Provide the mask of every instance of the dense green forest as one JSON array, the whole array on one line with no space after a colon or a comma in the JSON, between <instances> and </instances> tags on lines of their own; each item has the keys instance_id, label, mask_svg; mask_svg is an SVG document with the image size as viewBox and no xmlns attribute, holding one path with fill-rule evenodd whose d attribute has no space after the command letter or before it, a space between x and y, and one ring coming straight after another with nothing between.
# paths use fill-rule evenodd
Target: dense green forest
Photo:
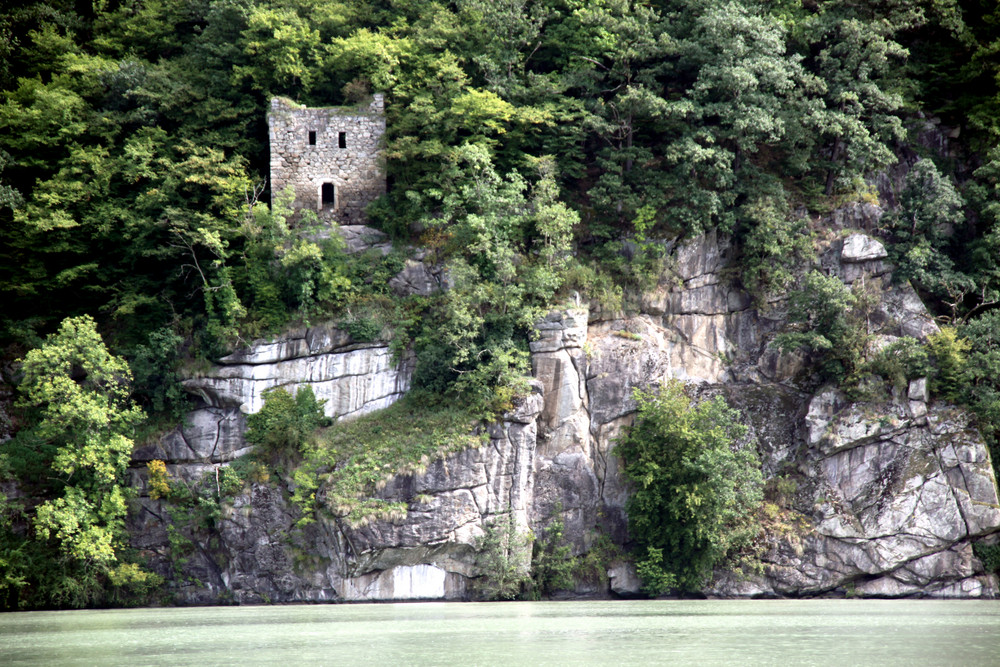
<instances>
[{"instance_id":1,"label":"dense green forest","mask_svg":"<svg viewBox=\"0 0 1000 667\"><path fill-rule=\"evenodd\" d=\"M905 346L893 361L930 371L937 395L972 406L989 438L1000 419L1000 45L1000 10L993 0L653 0L384 0L9 0L0 11L0 340L4 384L15 397L5 429L18 435L3 445L0 476L19 481L41 505L0 498L0 591L6 607L118 603L157 585L124 546L125 468L132 443L176 420L186 405L176 381L181 369L294 323L336 320L358 337L385 337L416 354L415 394L426 406L461 395L471 417L488 420L508 408L524 386L532 325L545 310L575 292L597 299L608 311L625 310L659 273L665 242L715 229L732 237L739 254L737 280L764 305L771 296L799 288L803 327L788 343L814 347L825 379L850 383L875 369L852 342L851 299L814 276L797 281L793 269L811 255L814 220L849 202L881 203L872 177L904 156L920 157L878 230L895 263L948 328L931 348ZM368 208L371 223L398 242L389 256L349 256L339 243L307 241L285 195L269 190L266 108L276 94L316 107L356 103L374 91L386 94L388 194ZM389 298L386 278L400 270L407 246L422 246L448 268L451 289L434 297ZM951 129L953 154L945 159L916 140L930 117Z\"/></svg>"}]
</instances>

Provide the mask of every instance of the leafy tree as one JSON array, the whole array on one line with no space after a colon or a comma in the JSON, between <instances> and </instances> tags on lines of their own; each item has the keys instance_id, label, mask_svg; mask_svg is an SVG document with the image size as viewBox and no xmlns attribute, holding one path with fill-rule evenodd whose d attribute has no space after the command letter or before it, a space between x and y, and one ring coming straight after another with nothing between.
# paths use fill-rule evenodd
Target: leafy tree
<instances>
[{"instance_id":1,"label":"leafy tree","mask_svg":"<svg viewBox=\"0 0 1000 667\"><path fill-rule=\"evenodd\" d=\"M292 308L298 308L306 317L323 312L324 307L334 311L346 303L350 294L351 280L344 274L343 253L343 240L335 235L321 247L316 243L300 239L293 241L290 248L277 250L280 257L279 263L284 272L285 301Z\"/></svg>"},{"instance_id":2,"label":"leafy tree","mask_svg":"<svg viewBox=\"0 0 1000 667\"><path fill-rule=\"evenodd\" d=\"M786 27L757 3L726 0L689 0L672 4L675 9L676 59L672 72L684 83L669 113L677 137L666 152L666 161L674 167L668 181L677 192L676 205L686 209L685 227L695 232L717 225L730 230L737 221L735 208L742 199L775 194L760 191L761 169L781 159L783 172L800 159L805 124L821 104L815 95L820 83L802 66L802 56L788 51Z\"/></svg>"},{"instance_id":3,"label":"leafy tree","mask_svg":"<svg viewBox=\"0 0 1000 667\"><path fill-rule=\"evenodd\" d=\"M55 334L50 335L41 347L30 351L23 360L19 405L26 411L29 426L21 430L7 448L14 473L45 467L44 475L35 481L35 490L48 489L49 498L36 506L31 523L41 544L26 544L12 549L6 554L34 554L30 578L40 590L39 599L79 606L99 599L107 582L144 587L151 582L147 574L122 560L126 539L124 523L128 496L126 469L133 446L131 435L144 414L129 401L131 374L124 360L109 353L90 318L86 316L66 319ZM56 547L56 554L47 554L43 547L46 542Z\"/></svg>"},{"instance_id":4,"label":"leafy tree","mask_svg":"<svg viewBox=\"0 0 1000 667\"><path fill-rule=\"evenodd\" d=\"M535 597L552 594L559 591L571 590L575 583L573 574L578 561L572 557L572 548L564 539L565 525L562 516L562 507L559 503L555 508L555 514L549 525L539 537L534 541L531 566L532 592Z\"/></svg>"},{"instance_id":5,"label":"leafy tree","mask_svg":"<svg viewBox=\"0 0 1000 667\"><path fill-rule=\"evenodd\" d=\"M141 411L129 401L131 373L125 361L107 351L91 318L85 316L65 320L57 333L49 336L41 348L30 351L24 359L20 404L34 413L33 425L23 437L55 447L51 467L63 489L62 497L46 501L37 509L35 525L40 537L57 539L64 555L79 561L105 565L116 561L115 550L124 531L125 503L125 471L133 445L130 435L143 416Z\"/></svg>"},{"instance_id":6,"label":"leafy tree","mask_svg":"<svg viewBox=\"0 0 1000 667\"><path fill-rule=\"evenodd\" d=\"M246 74L254 80L254 85L270 95L299 91L309 92L322 61L321 37L318 30L292 9L285 8L258 6L251 10L243 36L243 48L254 64L245 67Z\"/></svg>"},{"instance_id":7,"label":"leafy tree","mask_svg":"<svg viewBox=\"0 0 1000 667\"><path fill-rule=\"evenodd\" d=\"M979 218L970 241L968 273L975 278L977 289L976 297L967 299L968 311L962 316L967 318L1000 304L1000 263L997 259L1000 255L1000 149L992 149L987 154L982 165L973 173L974 179L965 184L965 193L973 213Z\"/></svg>"},{"instance_id":8,"label":"leafy tree","mask_svg":"<svg viewBox=\"0 0 1000 667\"><path fill-rule=\"evenodd\" d=\"M915 287L944 301L950 307L952 319L957 318L963 310L966 295L976 291L976 279L958 269L949 251L954 239L961 231L960 226L964 219L964 201L949 180L941 174L930 159L918 161L907 174L901 194L899 208L886 216L886 222L892 236L891 256L897 267L897 278L912 281Z\"/></svg>"},{"instance_id":9,"label":"leafy tree","mask_svg":"<svg viewBox=\"0 0 1000 667\"><path fill-rule=\"evenodd\" d=\"M934 371L931 376L931 389L948 399L954 401L961 400L962 389L967 381L965 376L966 372L967 354L971 348L971 342L967 339L959 337L955 327L942 327L940 331L928 337L927 347L934 364Z\"/></svg>"},{"instance_id":10,"label":"leafy tree","mask_svg":"<svg viewBox=\"0 0 1000 667\"><path fill-rule=\"evenodd\" d=\"M867 357L870 335L868 329L868 315L873 305L871 295L859 280L850 289L836 277L828 276L814 270L804 277L801 288L790 293L788 319L795 331L779 334L774 340L781 349L789 350L804 346L813 354L822 379L839 383L851 381L862 363Z\"/></svg>"},{"instance_id":11,"label":"leafy tree","mask_svg":"<svg viewBox=\"0 0 1000 667\"><path fill-rule=\"evenodd\" d=\"M648 594L657 595L669 589L697 590L715 567L751 543L759 530L753 519L763 497L763 481L754 444L742 442L748 430L739 424L739 413L729 407L721 396L694 405L679 381L672 380L656 389L633 391L638 407L635 424L627 429L616 445L616 454L622 459L622 471L634 489L626 507L629 519L629 532L638 549L637 562Z\"/></svg>"},{"instance_id":12,"label":"leafy tree","mask_svg":"<svg viewBox=\"0 0 1000 667\"><path fill-rule=\"evenodd\" d=\"M489 88L494 92L508 100L522 96L527 65L541 45L542 27L553 11L549 3L529 3L525 0L502 0L498 2L483 0L459 0L459 15L479 27L470 37L476 41L470 50L475 54L473 58Z\"/></svg>"},{"instance_id":13,"label":"leafy tree","mask_svg":"<svg viewBox=\"0 0 1000 667\"><path fill-rule=\"evenodd\" d=\"M933 369L928 352L928 347L919 341L909 336L903 336L880 349L866 365L866 369L879 376L886 378L892 386L901 389L907 388L909 381L931 375Z\"/></svg>"},{"instance_id":14,"label":"leafy tree","mask_svg":"<svg viewBox=\"0 0 1000 667\"><path fill-rule=\"evenodd\" d=\"M966 350L958 350L959 354L966 352L964 359L959 355L959 367L965 373L961 386L964 391L964 401L973 408L979 418L979 425L990 444L994 466L1000 465L1000 386L1000 311L993 310L974 318L960 328L960 340L965 340L969 344Z\"/></svg>"},{"instance_id":15,"label":"leafy tree","mask_svg":"<svg viewBox=\"0 0 1000 667\"><path fill-rule=\"evenodd\" d=\"M508 513L499 516L487 528L485 533L477 542L478 557L476 562L481 574L480 595L489 600L511 600L520 596L525 585L530 582L530 563L532 538L530 533L520 533L512 514Z\"/></svg>"},{"instance_id":16,"label":"leafy tree","mask_svg":"<svg viewBox=\"0 0 1000 667\"><path fill-rule=\"evenodd\" d=\"M741 208L741 216L745 222L741 227L741 276L743 285L763 305L769 297L778 295L794 281L793 271L812 251L812 239L807 230L805 220L792 216L784 199L771 196L760 196L748 200Z\"/></svg>"},{"instance_id":17,"label":"leafy tree","mask_svg":"<svg viewBox=\"0 0 1000 667\"><path fill-rule=\"evenodd\" d=\"M882 7L872 7L873 16L864 14L866 7L834 0L826 4L825 11L814 14L801 25L801 33L809 51L808 64L821 79L823 108L810 115L809 123L821 139L822 165L826 172L825 193L830 195L837 191L854 192L862 176L895 162L891 146L892 142L901 140L905 135L900 117L904 99L899 90L899 65L909 52L893 38L897 29L910 26L914 18L898 14L891 21L878 14Z\"/></svg>"},{"instance_id":18,"label":"leafy tree","mask_svg":"<svg viewBox=\"0 0 1000 667\"><path fill-rule=\"evenodd\" d=\"M507 410L514 394L522 392L528 368L527 344L528 334L559 287L569 245L570 231L579 217L556 199L557 191L550 163L542 161L540 177L531 190L523 177L515 171L504 177L497 173L485 147L466 143L456 153L458 160L449 171L442 193L442 208L438 216L426 218L422 223L440 233L445 240L449 289L430 304L419 328L411 334L418 358L414 384L437 392L454 391L472 401L485 417Z\"/></svg>"},{"instance_id":19,"label":"leafy tree","mask_svg":"<svg viewBox=\"0 0 1000 667\"><path fill-rule=\"evenodd\" d=\"M132 348L128 353L130 367L133 371L134 381L133 398L153 414L167 414L174 418L179 417L181 411L186 405L187 396L180 385L181 379L177 368L179 363L183 338L175 333L169 326L150 332L145 342Z\"/></svg>"},{"instance_id":20,"label":"leafy tree","mask_svg":"<svg viewBox=\"0 0 1000 667\"><path fill-rule=\"evenodd\" d=\"M614 0L610 2L580 6L560 28L561 40L572 57L564 75L568 84L587 104L586 125L601 144L596 156L601 173L588 194L600 213L607 219L622 221L630 219L641 205L648 188L646 171L636 167L650 162L654 155L641 128L666 112L667 104L657 79L665 70L664 58L671 50L664 19L656 8L627 0Z\"/></svg>"},{"instance_id":21,"label":"leafy tree","mask_svg":"<svg viewBox=\"0 0 1000 667\"><path fill-rule=\"evenodd\" d=\"M39 545L28 540L19 534L18 526L23 514L23 508L13 501L9 500L6 494L0 492L0 609L17 609L21 606L21 598L28 596L24 594L29 587L33 575L37 576L39 568L33 557L39 552ZM0 473L5 477L9 476L9 471L0 468ZM4 462L0 458L0 466Z\"/></svg>"},{"instance_id":22,"label":"leafy tree","mask_svg":"<svg viewBox=\"0 0 1000 667\"><path fill-rule=\"evenodd\" d=\"M929 87L939 86L946 90L938 92L945 97L944 110L956 115L959 120L968 119L968 124L976 134L971 143L977 148L992 148L1000 134L1000 49L997 44L1000 37L1000 8L987 0L963 0L958 3L953 19L945 23L951 34L935 35L938 39L928 39L928 46L939 47L930 52L936 57L927 64L928 75L920 82Z\"/></svg>"}]
</instances>

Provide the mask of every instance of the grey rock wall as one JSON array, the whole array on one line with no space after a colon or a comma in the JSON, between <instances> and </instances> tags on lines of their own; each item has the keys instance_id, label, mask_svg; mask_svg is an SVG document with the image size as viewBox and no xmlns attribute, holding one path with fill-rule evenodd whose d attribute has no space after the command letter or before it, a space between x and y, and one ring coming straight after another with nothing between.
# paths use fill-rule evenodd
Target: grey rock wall
<instances>
[{"instance_id":1,"label":"grey rock wall","mask_svg":"<svg viewBox=\"0 0 1000 667\"><path fill-rule=\"evenodd\" d=\"M772 535L767 584L777 593L802 595L840 589L866 595L897 596L916 594L943 597L964 597L996 594L994 582L980 575L971 552L971 540L998 531L1000 512L991 464L979 435L969 427L967 416L948 406L926 406L925 402L902 395L877 407L877 417L872 417L873 406L850 404L833 389L817 394L809 403L807 439L795 462L804 470L803 487L795 504L802 517L813 520L804 530Z\"/></svg>"},{"instance_id":2,"label":"grey rock wall","mask_svg":"<svg viewBox=\"0 0 1000 667\"><path fill-rule=\"evenodd\" d=\"M729 252L725 241L709 235L675 247L670 270L656 290L644 296L640 313L625 317L583 307L554 312L538 324L538 338L531 343L534 390L517 409L489 429L489 444L433 461L423 473L393 478L377 495L408 504L407 517L352 527L324 517L300 533L290 528L297 518L281 491L259 484L228 507L216 533L189 560L188 570L206 586L177 588L181 601L211 601L227 595L239 601L449 599L466 597L477 583L476 541L498 515L511 513L519 529L539 535L560 511L574 554L586 553L600 532L627 545L626 488L614 452L616 436L633 420L632 390L676 377L689 383L699 395L721 394L742 411L761 452L765 475L783 477L793 490L775 503L763 540L763 574L743 580L721 571L705 592L719 596L850 594L880 596L993 597L998 584L972 555L971 542L1000 530L1000 505L986 447L960 411L928 400L925 382L917 381L879 404L853 404L833 388L814 388L801 355L780 353L768 344L782 325L782 303L772 303L766 316L724 278ZM194 476L242 452L239 406L256 406L261 389L276 382L326 382L322 369L350 367L346 361L322 361L330 355L363 354L371 370L337 376L349 386L343 414L353 414L405 390L408 369L381 366L379 348L356 347L334 330L316 329L297 333L229 358L210 373L186 384L208 404L188 424L163 440L157 453ZM903 335L923 337L937 329L910 287L892 286L882 244L861 234L833 240L821 257L821 268L849 283L864 280L881 294L871 327L884 341ZM607 582L581 584L578 595L634 594L639 583L627 562L612 566ZM151 553L164 553L159 502L144 500L136 541Z\"/></svg>"},{"instance_id":3,"label":"grey rock wall","mask_svg":"<svg viewBox=\"0 0 1000 667\"><path fill-rule=\"evenodd\" d=\"M326 401L324 408L327 416L337 418L357 416L386 407L397 400L408 388L411 369L410 362L395 364L391 351L383 344L348 344L320 352L311 348L301 356L277 356L270 360L255 359L247 363L238 363L233 356L225 358L205 376L184 381L184 388L202 398L207 405L217 408L236 407L249 414L259 411L263 404L263 395L267 390L282 387L310 386L318 399ZM284 347L296 341L283 341L273 345Z\"/></svg>"}]
</instances>

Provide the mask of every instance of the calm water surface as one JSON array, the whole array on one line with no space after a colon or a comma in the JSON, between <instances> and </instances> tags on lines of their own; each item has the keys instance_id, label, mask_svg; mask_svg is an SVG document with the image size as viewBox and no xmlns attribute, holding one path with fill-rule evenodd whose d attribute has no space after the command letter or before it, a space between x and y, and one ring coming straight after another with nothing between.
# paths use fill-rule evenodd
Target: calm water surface
<instances>
[{"instance_id":1,"label":"calm water surface","mask_svg":"<svg viewBox=\"0 0 1000 667\"><path fill-rule=\"evenodd\" d=\"M1000 665L1000 602L810 600L806 601L633 601L509 603L444 603L152 609L9 613L0 615L0 665L284 665L317 664L346 665L629 665L661 664L815 665Z\"/></svg>"}]
</instances>

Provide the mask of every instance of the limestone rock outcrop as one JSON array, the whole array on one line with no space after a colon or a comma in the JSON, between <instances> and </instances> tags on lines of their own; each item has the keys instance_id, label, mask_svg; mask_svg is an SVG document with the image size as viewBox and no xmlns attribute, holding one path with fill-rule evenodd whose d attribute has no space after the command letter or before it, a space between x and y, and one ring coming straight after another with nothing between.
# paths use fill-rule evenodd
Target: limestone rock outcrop
<instances>
[{"instance_id":1,"label":"limestone rock outcrop","mask_svg":"<svg viewBox=\"0 0 1000 667\"><path fill-rule=\"evenodd\" d=\"M511 513L518 532L529 530L534 477L535 421L543 406L539 386L505 420L491 427L487 444L434 461L422 474L396 478L378 494L388 500L402 500L410 505L405 520L379 521L355 527L337 520L324 518L304 528L295 528L299 514L281 490L267 484L254 484L248 493L238 496L217 520L215 530L189 547L183 566L186 576L178 579L173 593L179 602L202 605L230 598L238 602L418 599L460 599L468 596L470 583L479 573L476 567L476 542L495 515ZM165 570L175 556L170 553L167 527L172 521L164 501L143 497L140 512L133 519L133 545L144 552L156 568ZM211 465L171 465L171 469L188 478L213 470Z\"/></svg>"},{"instance_id":2,"label":"limestone rock outcrop","mask_svg":"<svg viewBox=\"0 0 1000 667\"><path fill-rule=\"evenodd\" d=\"M229 462L251 452L252 448L244 439L246 415L256 412L263 406L263 393L270 389L283 388L293 391L302 386L311 386L317 399L325 401L324 414L333 419L350 418L388 407L408 390L413 361L405 359L397 364L385 344L354 344L347 333L331 327L315 327L289 333L283 337L228 356L203 376L185 380L183 386L198 398L198 405L186 417L183 423L157 440L139 447L133 453L133 462L142 463L157 459L168 462L168 471L187 480L198 477L213 466Z\"/></svg>"},{"instance_id":3,"label":"limestone rock outcrop","mask_svg":"<svg viewBox=\"0 0 1000 667\"><path fill-rule=\"evenodd\" d=\"M1000 521L1000 509L991 465L979 434L969 427L967 416L947 405L927 406L923 381L911 383L910 390L879 406L850 404L835 389L818 393L808 404L806 441L795 456L775 463L797 465L805 474L796 477L799 485L788 525L771 535L767 583L776 594L815 594L837 589L878 596L930 595L942 597L964 597L995 594L995 584L977 573L970 541L997 531Z\"/></svg>"},{"instance_id":4,"label":"limestone rock outcrop","mask_svg":"<svg viewBox=\"0 0 1000 667\"><path fill-rule=\"evenodd\" d=\"M249 414L259 411L263 404L263 395L268 389L309 385L318 399L326 401L325 409L327 416L334 418L352 417L386 407L399 398L408 389L412 363L406 360L398 364L394 362L392 353L384 343L354 343L346 332L330 327L313 327L299 331L294 331L275 341L256 345L248 350L233 353L219 360L219 364L203 376L184 381L184 389L198 396L209 406L216 408L236 407Z\"/></svg>"},{"instance_id":5,"label":"limestone rock outcrop","mask_svg":"<svg viewBox=\"0 0 1000 667\"><path fill-rule=\"evenodd\" d=\"M238 601L452 599L468 596L480 574L476 557L477 540L497 515L510 513L518 529L540 535L559 512L574 555L586 553L601 533L620 545L629 543L625 509L629 491L620 474L614 440L635 416L631 390L675 377L688 382L699 395L723 394L740 411L758 445L766 477L782 481L781 498L771 498L772 515L765 523L762 575L742 579L721 571L705 592L721 596L849 594L880 596L994 597L998 592L996 578L985 574L970 545L1000 530L1000 504L986 446L960 410L929 399L925 381L917 380L874 403L853 403L832 387L816 387L803 354L777 351L770 343L784 324L780 301L762 313L745 293L725 279L730 254L726 240L707 235L675 247L659 288L643 296L637 313L626 316L584 306L555 311L538 323L538 338L531 342L533 381L531 393L505 420L490 427L488 444L432 461L423 473L395 477L376 493L381 499L407 503L407 516L353 527L323 516L306 529L292 530L296 517L283 490L259 483L227 507L215 533L188 556L187 571L205 587L178 586L178 599L204 603L227 595ZM242 412L259 408L261 392L268 387L309 382L334 417L357 415L395 400L408 387L409 364L392 365L384 347L355 344L332 328L301 331L226 359L210 372L185 384L206 402L186 424L136 459L160 457L197 475L246 451L241 439ZM911 287L893 284L883 245L866 235L854 234L828 242L817 267L849 284L860 280L879 297L870 319L873 333L885 341L905 335L923 338L937 329ZM136 544L167 562L164 514L158 501L143 499L144 515L137 519ZM599 582L581 582L578 595L633 595L640 587L633 568L619 561Z\"/></svg>"}]
</instances>

